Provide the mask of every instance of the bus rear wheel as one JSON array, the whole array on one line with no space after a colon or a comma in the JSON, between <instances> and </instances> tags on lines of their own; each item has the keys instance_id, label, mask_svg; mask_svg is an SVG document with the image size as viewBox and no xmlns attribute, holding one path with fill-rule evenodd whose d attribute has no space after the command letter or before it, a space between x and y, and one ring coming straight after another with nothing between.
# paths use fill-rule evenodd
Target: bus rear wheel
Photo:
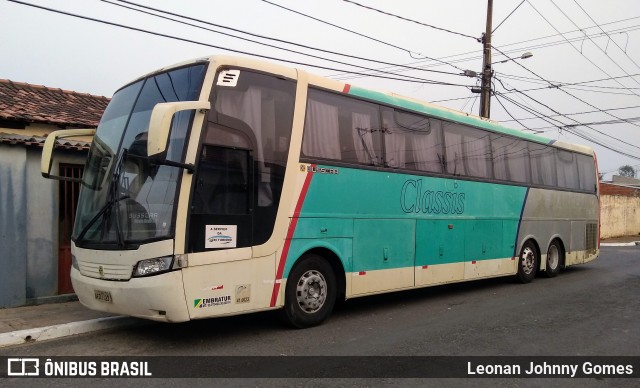
<instances>
[{"instance_id":1,"label":"bus rear wheel","mask_svg":"<svg viewBox=\"0 0 640 388\"><path fill-rule=\"evenodd\" d=\"M283 319L296 328L306 328L321 324L331 313L335 304L337 291L337 281L331 265L319 255L313 254L306 254L290 273L287 279L285 293L285 303L283 311Z\"/></svg>"},{"instance_id":2,"label":"bus rear wheel","mask_svg":"<svg viewBox=\"0 0 640 388\"><path fill-rule=\"evenodd\" d=\"M559 244L555 239L550 245L547 252L546 267L545 274L548 278L555 277L559 273L561 264L562 253L562 249Z\"/></svg>"},{"instance_id":3,"label":"bus rear wheel","mask_svg":"<svg viewBox=\"0 0 640 388\"><path fill-rule=\"evenodd\" d=\"M534 279L537 272L539 257L537 249L534 243L530 240L524 243L522 247L520 252L518 265L517 278L520 282L525 283L529 283Z\"/></svg>"}]
</instances>

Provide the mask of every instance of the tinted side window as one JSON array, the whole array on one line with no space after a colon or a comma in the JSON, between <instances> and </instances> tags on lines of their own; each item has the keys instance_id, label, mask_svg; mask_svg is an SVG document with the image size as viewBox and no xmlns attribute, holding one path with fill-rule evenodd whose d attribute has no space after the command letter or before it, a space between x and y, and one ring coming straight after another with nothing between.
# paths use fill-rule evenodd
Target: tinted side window
<instances>
[{"instance_id":1,"label":"tinted side window","mask_svg":"<svg viewBox=\"0 0 640 388\"><path fill-rule=\"evenodd\" d=\"M385 159L387 166L392 167L405 168L409 170L415 170L440 173L444 173L444 145L442 133L442 120L397 110L383 109L383 121L385 145Z\"/></svg>"},{"instance_id":2,"label":"tinted side window","mask_svg":"<svg viewBox=\"0 0 640 388\"><path fill-rule=\"evenodd\" d=\"M554 186L557 184L557 173L555 163L556 165L555 149L541 144L534 143L530 143L529 146L531 162L532 180L532 184Z\"/></svg>"},{"instance_id":3,"label":"tinted side window","mask_svg":"<svg viewBox=\"0 0 640 388\"><path fill-rule=\"evenodd\" d=\"M447 173L454 175L464 175L483 178L493 178L491 155L490 136L488 132L476 130L459 124L444 122L444 134L446 159Z\"/></svg>"},{"instance_id":4,"label":"tinted side window","mask_svg":"<svg viewBox=\"0 0 640 388\"><path fill-rule=\"evenodd\" d=\"M530 181L530 166L528 148L527 142L519 139L497 135L492 135L492 149L493 155L494 177L497 179L521 183L526 183Z\"/></svg>"},{"instance_id":5,"label":"tinted side window","mask_svg":"<svg viewBox=\"0 0 640 388\"><path fill-rule=\"evenodd\" d=\"M556 164L557 170L558 186L571 189L580 189L579 178L577 167L576 155L574 153L567 151L558 149L556 152Z\"/></svg>"},{"instance_id":6,"label":"tinted side window","mask_svg":"<svg viewBox=\"0 0 640 388\"><path fill-rule=\"evenodd\" d=\"M310 89L308 96L302 151L302 156L368 165L379 165L381 160L381 149L379 115L378 105L376 105L328 92Z\"/></svg>"},{"instance_id":7,"label":"tinted side window","mask_svg":"<svg viewBox=\"0 0 640 388\"><path fill-rule=\"evenodd\" d=\"M596 176L595 163L593 157L586 155L580 154L576 154L579 175L580 189L591 192L596 192Z\"/></svg>"}]
</instances>

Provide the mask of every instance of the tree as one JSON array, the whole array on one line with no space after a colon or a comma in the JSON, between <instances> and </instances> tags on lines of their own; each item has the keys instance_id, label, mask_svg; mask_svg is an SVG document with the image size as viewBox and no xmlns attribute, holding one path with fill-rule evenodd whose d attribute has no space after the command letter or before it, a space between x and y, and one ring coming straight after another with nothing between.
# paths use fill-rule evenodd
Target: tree
<instances>
[{"instance_id":1,"label":"tree","mask_svg":"<svg viewBox=\"0 0 640 388\"><path fill-rule=\"evenodd\" d=\"M620 166L618 172L620 176L627 177L631 177L631 178L635 177L636 173L635 169L631 166L629 165Z\"/></svg>"}]
</instances>

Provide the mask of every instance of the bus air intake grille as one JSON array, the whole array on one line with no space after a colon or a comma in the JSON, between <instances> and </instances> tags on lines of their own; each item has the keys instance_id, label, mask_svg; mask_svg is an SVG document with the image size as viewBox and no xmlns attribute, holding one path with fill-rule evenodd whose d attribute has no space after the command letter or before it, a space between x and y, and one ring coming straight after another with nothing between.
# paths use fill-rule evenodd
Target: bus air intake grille
<instances>
[{"instance_id":1,"label":"bus air intake grille","mask_svg":"<svg viewBox=\"0 0 640 388\"><path fill-rule=\"evenodd\" d=\"M88 277L109 280L127 280L131 278L132 274L132 265L99 264L84 262L78 262L79 268L81 274Z\"/></svg>"},{"instance_id":2,"label":"bus air intake grille","mask_svg":"<svg viewBox=\"0 0 640 388\"><path fill-rule=\"evenodd\" d=\"M586 224L586 233L585 237L586 245L586 249L589 251L595 251L597 248L597 239L598 225L594 223L588 223L590 224Z\"/></svg>"}]
</instances>

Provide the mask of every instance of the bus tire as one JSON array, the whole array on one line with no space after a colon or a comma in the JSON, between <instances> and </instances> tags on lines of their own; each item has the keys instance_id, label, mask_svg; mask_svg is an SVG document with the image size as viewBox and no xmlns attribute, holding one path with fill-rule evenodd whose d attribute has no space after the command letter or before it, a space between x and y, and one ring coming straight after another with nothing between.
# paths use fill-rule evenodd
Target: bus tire
<instances>
[{"instance_id":1,"label":"bus tire","mask_svg":"<svg viewBox=\"0 0 640 388\"><path fill-rule=\"evenodd\" d=\"M537 272L539 259L538 251L534 243L530 239L523 244L518 260L517 279L522 283L530 283L535 277Z\"/></svg>"},{"instance_id":2,"label":"bus tire","mask_svg":"<svg viewBox=\"0 0 640 388\"><path fill-rule=\"evenodd\" d=\"M554 240L550 245L547 252L546 265L545 275L550 278L555 277L559 273L561 265L563 252L562 249L557 240Z\"/></svg>"},{"instance_id":3,"label":"bus tire","mask_svg":"<svg viewBox=\"0 0 640 388\"><path fill-rule=\"evenodd\" d=\"M318 254L306 254L301 259L299 263L294 266L287 279L285 293L285 304L283 310L283 319L296 328L304 328L316 326L322 323L331 313L335 304L337 292L337 281L331 265Z\"/></svg>"}]
</instances>

